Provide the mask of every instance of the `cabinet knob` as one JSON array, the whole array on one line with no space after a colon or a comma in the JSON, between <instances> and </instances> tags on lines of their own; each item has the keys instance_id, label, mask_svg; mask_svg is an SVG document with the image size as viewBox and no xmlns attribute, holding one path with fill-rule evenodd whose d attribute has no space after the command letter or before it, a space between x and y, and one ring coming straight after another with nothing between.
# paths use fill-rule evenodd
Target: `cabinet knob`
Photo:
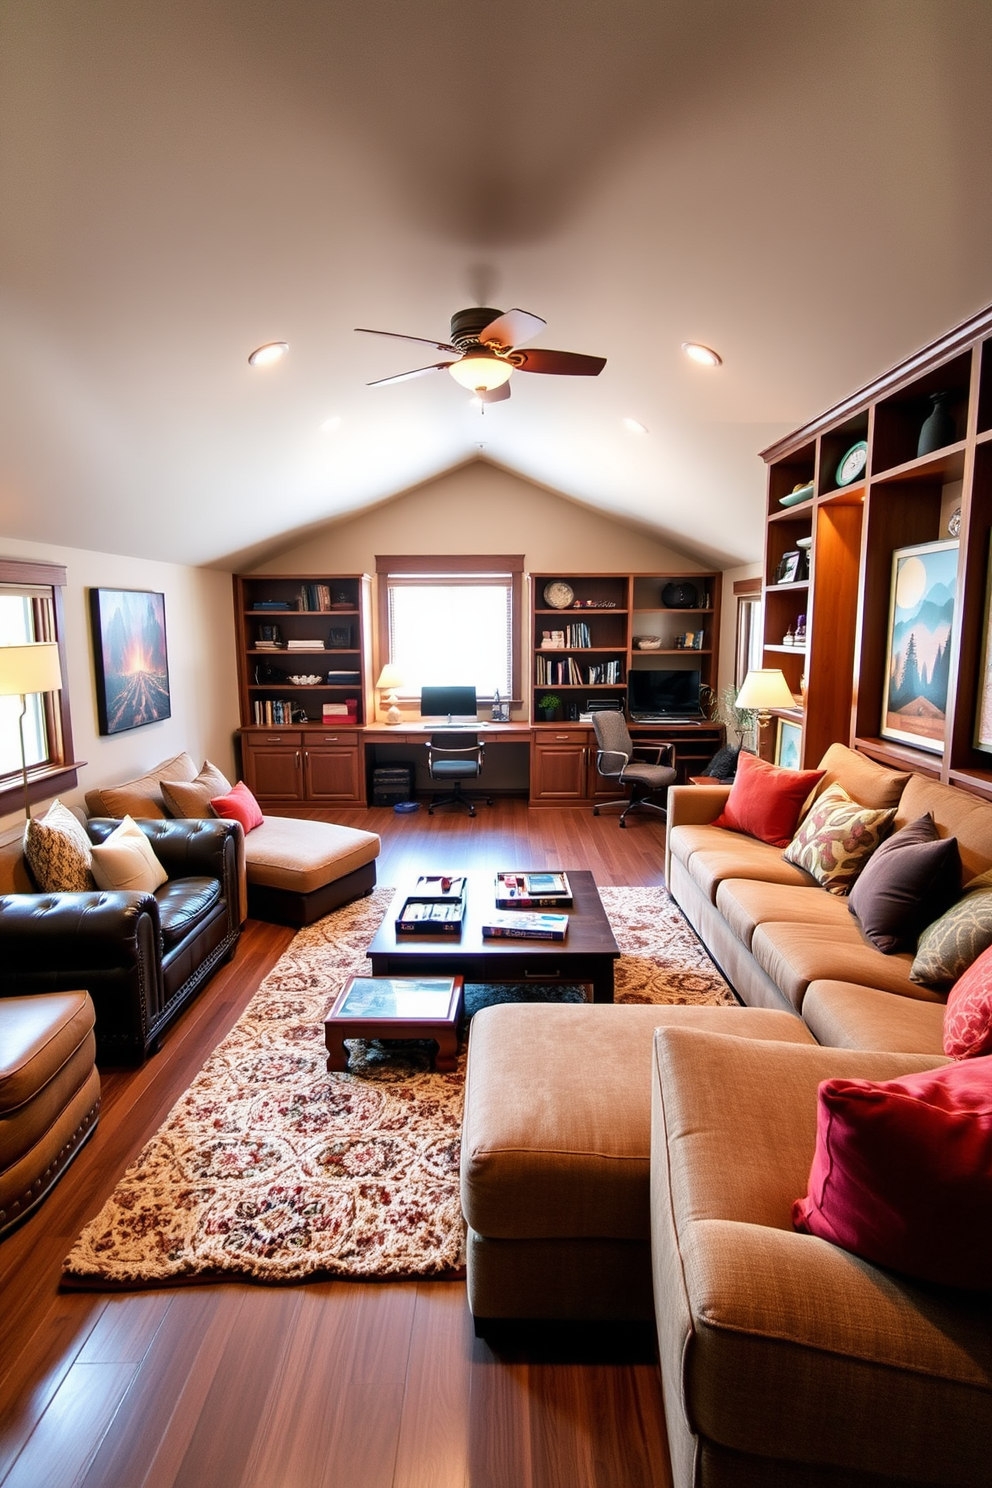
<instances>
[{"instance_id":1,"label":"cabinet knob","mask_svg":"<svg viewBox=\"0 0 992 1488\"><path fill-rule=\"evenodd\" d=\"M295 759L296 766L299 767L301 763L301 751L297 750L296 752Z\"/></svg>"},{"instance_id":2,"label":"cabinet knob","mask_svg":"<svg viewBox=\"0 0 992 1488\"><path fill-rule=\"evenodd\" d=\"M557 742L558 741L568 741L570 737L568 734L556 734L555 738Z\"/></svg>"}]
</instances>

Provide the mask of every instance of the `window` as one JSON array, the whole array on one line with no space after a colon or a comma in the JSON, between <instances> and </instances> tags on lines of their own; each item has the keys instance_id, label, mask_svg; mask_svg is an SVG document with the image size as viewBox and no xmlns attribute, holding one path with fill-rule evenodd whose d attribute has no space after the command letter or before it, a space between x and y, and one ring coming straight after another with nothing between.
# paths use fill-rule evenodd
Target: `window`
<instances>
[{"instance_id":1,"label":"window","mask_svg":"<svg viewBox=\"0 0 992 1488\"><path fill-rule=\"evenodd\" d=\"M760 578L735 582L734 590L737 601L737 622L735 668L735 685L740 688L749 670L761 668L763 647L761 582Z\"/></svg>"},{"instance_id":2,"label":"window","mask_svg":"<svg viewBox=\"0 0 992 1488\"><path fill-rule=\"evenodd\" d=\"M73 760L67 677L63 643L62 591L65 583L65 569L56 565L0 560L0 646L53 640L59 644L63 686L61 693L27 695L24 723L24 742L29 774L29 796L32 801L44 799L76 786L76 770ZM0 812L15 810L23 800L19 726L21 707L19 696L4 696L0 698Z\"/></svg>"},{"instance_id":3,"label":"window","mask_svg":"<svg viewBox=\"0 0 992 1488\"><path fill-rule=\"evenodd\" d=\"M388 660L398 668L404 683L397 691L401 697L417 697L424 684L474 685L480 699L491 699L497 689L503 699L519 699L519 638L523 555L419 556L377 556L380 652L380 666Z\"/></svg>"}]
</instances>

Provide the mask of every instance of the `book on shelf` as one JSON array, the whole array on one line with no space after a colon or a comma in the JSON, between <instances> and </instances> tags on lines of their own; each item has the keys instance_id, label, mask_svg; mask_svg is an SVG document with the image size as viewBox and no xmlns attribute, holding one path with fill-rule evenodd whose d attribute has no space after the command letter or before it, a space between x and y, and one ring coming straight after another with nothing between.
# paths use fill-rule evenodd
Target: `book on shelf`
<instances>
[{"instance_id":1,"label":"book on shelf","mask_svg":"<svg viewBox=\"0 0 992 1488\"><path fill-rule=\"evenodd\" d=\"M320 582L308 582L301 585L300 596L300 608L304 611L322 611L331 609L330 590L328 585Z\"/></svg>"},{"instance_id":2,"label":"book on shelf","mask_svg":"<svg viewBox=\"0 0 992 1488\"><path fill-rule=\"evenodd\" d=\"M567 876L562 870L549 871L515 872L501 872L496 875L496 908L503 909L565 908L573 905L573 896Z\"/></svg>"},{"instance_id":3,"label":"book on shelf","mask_svg":"<svg viewBox=\"0 0 992 1488\"><path fill-rule=\"evenodd\" d=\"M288 649L293 650L316 650L321 651L325 649L322 638L290 638L287 642Z\"/></svg>"},{"instance_id":4,"label":"book on shelf","mask_svg":"<svg viewBox=\"0 0 992 1488\"><path fill-rule=\"evenodd\" d=\"M528 939L564 941L568 927L568 918L567 914L547 913L529 913L516 912L492 915L482 926L483 938Z\"/></svg>"},{"instance_id":5,"label":"book on shelf","mask_svg":"<svg viewBox=\"0 0 992 1488\"><path fill-rule=\"evenodd\" d=\"M295 610L298 602L294 599L272 599L270 600L257 600L252 603L252 607L253 611L289 610Z\"/></svg>"}]
</instances>

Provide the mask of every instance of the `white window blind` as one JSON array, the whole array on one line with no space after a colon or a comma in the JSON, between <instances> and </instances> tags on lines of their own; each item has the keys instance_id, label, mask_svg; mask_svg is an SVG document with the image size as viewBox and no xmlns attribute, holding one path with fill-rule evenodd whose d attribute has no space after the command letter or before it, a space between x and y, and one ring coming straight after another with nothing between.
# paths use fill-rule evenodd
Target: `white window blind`
<instances>
[{"instance_id":1,"label":"white window blind","mask_svg":"<svg viewBox=\"0 0 992 1488\"><path fill-rule=\"evenodd\" d=\"M400 695L416 697L424 685L474 685L480 698L490 699L497 689L504 699L512 696L513 622L513 577L510 573L387 574L389 657L404 679Z\"/></svg>"},{"instance_id":2,"label":"white window blind","mask_svg":"<svg viewBox=\"0 0 992 1488\"><path fill-rule=\"evenodd\" d=\"M20 645L46 638L39 635L36 623L37 605L47 607L50 602L50 590L32 589L16 589L11 586L0 586L0 645ZM21 701L19 696L0 696L0 776L21 775L21 758L19 728ZM43 697L38 694L27 695L24 723L25 756L29 768L42 763L51 756Z\"/></svg>"}]
</instances>

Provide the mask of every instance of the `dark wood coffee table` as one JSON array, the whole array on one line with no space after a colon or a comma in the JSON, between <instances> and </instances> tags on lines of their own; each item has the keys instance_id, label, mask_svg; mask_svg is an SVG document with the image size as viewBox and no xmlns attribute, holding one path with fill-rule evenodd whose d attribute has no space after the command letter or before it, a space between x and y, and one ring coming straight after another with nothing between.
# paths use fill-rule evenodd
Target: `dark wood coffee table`
<instances>
[{"instance_id":1,"label":"dark wood coffee table","mask_svg":"<svg viewBox=\"0 0 992 1488\"><path fill-rule=\"evenodd\" d=\"M455 1070L458 1050L458 1026L462 1011L463 993L462 977L447 975L431 980L416 975L404 978L350 977L325 1018L325 1044L328 1050L327 1070L344 1072L348 1067L348 1055L344 1045L346 1039L436 1040L438 1046L434 1066L441 1071Z\"/></svg>"},{"instance_id":2,"label":"dark wood coffee table","mask_svg":"<svg viewBox=\"0 0 992 1488\"><path fill-rule=\"evenodd\" d=\"M569 928L564 942L483 938L481 928L495 907L495 870L472 870L467 873L466 911L460 938L396 935L394 925L400 908L412 889L412 884L400 888L368 951L374 976L458 975L471 982L574 983L592 985L594 1002L612 1003L614 992L614 963L621 955L590 871L567 869L567 875L573 892L574 906L568 910Z\"/></svg>"}]
</instances>

